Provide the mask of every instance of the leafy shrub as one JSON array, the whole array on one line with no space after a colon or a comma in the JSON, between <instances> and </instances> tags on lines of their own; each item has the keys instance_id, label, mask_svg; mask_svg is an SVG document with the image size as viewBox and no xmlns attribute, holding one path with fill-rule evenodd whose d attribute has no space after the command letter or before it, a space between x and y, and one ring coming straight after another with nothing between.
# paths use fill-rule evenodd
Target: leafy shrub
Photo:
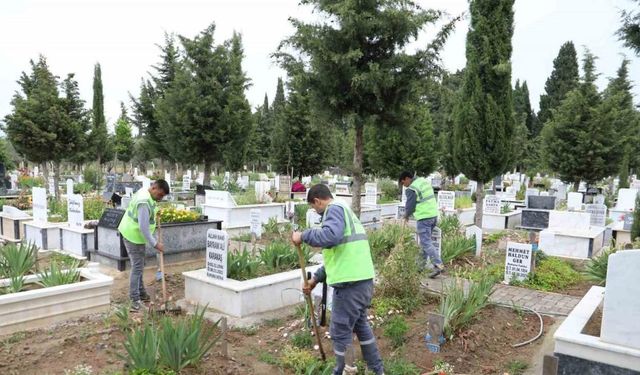
<instances>
[{"instance_id":1,"label":"leafy shrub","mask_svg":"<svg viewBox=\"0 0 640 375\"><path fill-rule=\"evenodd\" d=\"M409 329L409 328L404 318L400 315L395 315L385 323L384 328L383 335L391 340L391 342L394 348L397 348L403 345L406 340L406 335Z\"/></svg>"},{"instance_id":2,"label":"leafy shrub","mask_svg":"<svg viewBox=\"0 0 640 375\"><path fill-rule=\"evenodd\" d=\"M93 190L99 190L102 185L102 175L98 169L95 166L91 165L85 168L83 174L84 181L92 186Z\"/></svg>"},{"instance_id":3,"label":"leafy shrub","mask_svg":"<svg viewBox=\"0 0 640 375\"><path fill-rule=\"evenodd\" d=\"M456 197L454 204L455 209L465 209L470 208L473 206L473 202L471 196L463 195L464 196Z\"/></svg>"},{"instance_id":4,"label":"leafy shrub","mask_svg":"<svg viewBox=\"0 0 640 375\"><path fill-rule=\"evenodd\" d=\"M523 282L528 286L534 289L546 291L557 291L562 290L575 284L581 280L581 276L567 261L557 258L551 257L547 257L537 263L535 272L530 274L528 278Z\"/></svg>"},{"instance_id":5,"label":"leafy shrub","mask_svg":"<svg viewBox=\"0 0 640 375\"><path fill-rule=\"evenodd\" d=\"M125 359L129 368L135 371L147 371L153 375L158 367L158 362L159 334L156 328L151 323L146 322L142 328L137 328L130 332L126 332L126 337L124 343L125 349L128 355Z\"/></svg>"},{"instance_id":6,"label":"leafy shrub","mask_svg":"<svg viewBox=\"0 0 640 375\"><path fill-rule=\"evenodd\" d=\"M504 203L500 208L500 213L503 214L509 213L513 211L510 206L509 203Z\"/></svg>"},{"instance_id":7,"label":"leafy shrub","mask_svg":"<svg viewBox=\"0 0 640 375\"><path fill-rule=\"evenodd\" d=\"M22 189L30 189L34 187L44 187L45 185L45 181L43 177L34 177L23 175L19 175L18 178L18 187Z\"/></svg>"},{"instance_id":8,"label":"leafy shrub","mask_svg":"<svg viewBox=\"0 0 640 375\"><path fill-rule=\"evenodd\" d=\"M385 374L392 375L420 375L423 371L414 364L402 358L394 358L386 361L384 365L385 369Z\"/></svg>"},{"instance_id":9,"label":"leafy shrub","mask_svg":"<svg viewBox=\"0 0 640 375\"><path fill-rule=\"evenodd\" d=\"M378 186L381 191L381 197L379 203L388 203L397 201L401 193L401 189L398 183L391 180L386 179L378 181Z\"/></svg>"},{"instance_id":10,"label":"leafy shrub","mask_svg":"<svg viewBox=\"0 0 640 375\"><path fill-rule=\"evenodd\" d=\"M57 262L51 262L48 268L39 274L40 280L38 283L44 287L51 287L61 285L71 284L80 281L80 270L78 270L80 263L79 261L75 261L66 270L59 266Z\"/></svg>"},{"instance_id":11,"label":"leafy shrub","mask_svg":"<svg viewBox=\"0 0 640 375\"><path fill-rule=\"evenodd\" d=\"M234 199L237 205L251 205L255 204L266 203L258 200L254 191L250 190L248 191L235 194L234 195Z\"/></svg>"},{"instance_id":12,"label":"leafy shrub","mask_svg":"<svg viewBox=\"0 0 640 375\"><path fill-rule=\"evenodd\" d=\"M293 346L299 348L299 349L310 348L313 346L313 338L310 332L308 331L299 331L301 332L296 332L291 338L291 342Z\"/></svg>"},{"instance_id":13,"label":"leafy shrub","mask_svg":"<svg viewBox=\"0 0 640 375\"><path fill-rule=\"evenodd\" d=\"M384 261L389 255L396 245L401 242L408 243L412 241L412 231L407 228L403 228L400 224L389 224L383 226L381 229L374 231L368 234L368 238L373 259L377 264Z\"/></svg>"},{"instance_id":14,"label":"leafy shrub","mask_svg":"<svg viewBox=\"0 0 640 375\"><path fill-rule=\"evenodd\" d=\"M319 360L308 350L295 348L295 347L288 346L284 348L283 353L281 358L281 362L284 367L290 369L296 374L306 374L306 370L314 366Z\"/></svg>"},{"instance_id":15,"label":"leafy shrub","mask_svg":"<svg viewBox=\"0 0 640 375\"><path fill-rule=\"evenodd\" d=\"M307 212L309 209L309 205L305 204L296 204L294 209L295 221L299 226L301 228L306 228L307 224L306 223L306 218Z\"/></svg>"},{"instance_id":16,"label":"leafy shrub","mask_svg":"<svg viewBox=\"0 0 640 375\"><path fill-rule=\"evenodd\" d=\"M161 207L158 212L159 219L161 223L173 223L192 222L196 221L200 218L200 214L196 212L191 211L177 208L173 207Z\"/></svg>"},{"instance_id":17,"label":"leafy shrub","mask_svg":"<svg viewBox=\"0 0 640 375\"><path fill-rule=\"evenodd\" d=\"M93 190L93 185L89 183L85 182L83 183L78 183L73 185L74 194L85 194Z\"/></svg>"},{"instance_id":18,"label":"leafy shrub","mask_svg":"<svg viewBox=\"0 0 640 375\"><path fill-rule=\"evenodd\" d=\"M521 184L520 188L516 193L516 199L519 200L524 200L525 198L526 192L526 188L527 188L525 184Z\"/></svg>"},{"instance_id":19,"label":"leafy shrub","mask_svg":"<svg viewBox=\"0 0 640 375\"><path fill-rule=\"evenodd\" d=\"M275 241L266 246L259 256L260 262L265 265L268 271L273 271L278 272L297 268L299 264L297 249L293 248L288 242ZM311 256L310 248L304 244L302 247L305 263L308 263Z\"/></svg>"},{"instance_id":20,"label":"leafy shrub","mask_svg":"<svg viewBox=\"0 0 640 375\"><path fill-rule=\"evenodd\" d=\"M253 278L256 276L258 268L260 264L259 260L254 257L245 247L243 250L235 253L228 253L227 258L227 277L237 280L245 280Z\"/></svg>"},{"instance_id":21,"label":"leafy shrub","mask_svg":"<svg viewBox=\"0 0 640 375\"><path fill-rule=\"evenodd\" d=\"M441 232L443 238L448 236L452 236L457 234L461 232L461 224L459 218L455 215L445 215L440 218L438 227L440 228Z\"/></svg>"},{"instance_id":22,"label":"leafy shrub","mask_svg":"<svg viewBox=\"0 0 640 375\"><path fill-rule=\"evenodd\" d=\"M443 237L442 240L441 258L444 263L449 263L457 258L467 254L473 254L475 250L475 238L466 238L464 235L458 234L451 236Z\"/></svg>"},{"instance_id":23,"label":"leafy shrub","mask_svg":"<svg viewBox=\"0 0 640 375\"><path fill-rule=\"evenodd\" d=\"M394 297L403 300L420 300L420 279L419 262L420 258L418 246L411 238L404 235L406 228L399 233L399 239L405 239L396 243L387 259L379 264L380 288L380 295L384 297Z\"/></svg>"},{"instance_id":24,"label":"leafy shrub","mask_svg":"<svg viewBox=\"0 0 640 375\"><path fill-rule=\"evenodd\" d=\"M453 337L454 334L471 322L478 312L488 304L494 283L493 279L489 277L483 277L479 282L470 282L469 288L466 294L462 280L458 280L454 283L444 286L444 294L441 298L440 312L445 318L444 332L446 337Z\"/></svg>"},{"instance_id":25,"label":"leafy shrub","mask_svg":"<svg viewBox=\"0 0 640 375\"><path fill-rule=\"evenodd\" d=\"M88 197L83 200L83 204L84 216L85 220L98 220L102 215L105 209L105 205L100 197Z\"/></svg>"},{"instance_id":26,"label":"leafy shrub","mask_svg":"<svg viewBox=\"0 0 640 375\"><path fill-rule=\"evenodd\" d=\"M605 286L606 284L606 280L608 264L608 256L616 252L616 248L604 249L598 256L596 256L591 258L586 265L585 270L583 274L586 279L595 283L598 285Z\"/></svg>"}]
</instances>

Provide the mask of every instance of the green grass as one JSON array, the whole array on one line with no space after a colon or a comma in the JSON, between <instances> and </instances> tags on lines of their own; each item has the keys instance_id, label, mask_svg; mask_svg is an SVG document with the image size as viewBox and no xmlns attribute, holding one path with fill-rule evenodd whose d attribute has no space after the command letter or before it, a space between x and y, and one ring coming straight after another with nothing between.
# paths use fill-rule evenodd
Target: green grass
<instances>
[{"instance_id":1,"label":"green grass","mask_svg":"<svg viewBox=\"0 0 640 375\"><path fill-rule=\"evenodd\" d=\"M301 331L297 332L291 336L291 342L293 346L300 349L311 348L314 342L312 335L309 331Z\"/></svg>"},{"instance_id":2,"label":"green grass","mask_svg":"<svg viewBox=\"0 0 640 375\"><path fill-rule=\"evenodd\" d=\"M473 205L473 201L471 196L462 195L464 196L456 197L455 199L454 208L457 209L464 209L471 208Z\"/></svg>"},{"instance_id":3,"label":"green grass","mask_svg":"<svg viewBox=\"0 0 640 375\"><path fill-rule=\"evenodd\" d=\"M275 356L271 353L265 351L261 351L258 356L258 360L265 363L276 366L280 364L280 362L276 356Z\"/></svg>"},{"instance_id":4,"label":"green grass","mask_svg":"<svg viewBox=\"0 0 640 375\"><path fill-rule=\"evenodd\" d=\"M524 281L525 285L533 289L552 292L557 291L561 291L576 284L582 280L580 273L573 269L572 265L568 262L559 258L549 257L545 257L536 265L535 273L531 273L528 278Z\"/></svg>"},{"instance_id":5,"label":"green grass","mask_svg":"<svg viewBox=\"0 0 640 375\"><path fill-rule=\"evenodd\" d=\"M527 368L529 367L528 363L518 360L511 360L506 366L506 370L508 371L509 375L522 375Z\"/></svg>"},{"instance_id":6,"label":"green grass","mask_svg":"<svg viewBox=\"0 0 640 375\"><path fill-rule=\"evenodd\" d=\"M393 347L397 348L401 346L405 343L406 339L406 335L409 330L409 327L406 322L404 318L400 315L396 315L391 318L385 322L384 326L383 335L391 341Z\"/></svg>"}]
</instances>

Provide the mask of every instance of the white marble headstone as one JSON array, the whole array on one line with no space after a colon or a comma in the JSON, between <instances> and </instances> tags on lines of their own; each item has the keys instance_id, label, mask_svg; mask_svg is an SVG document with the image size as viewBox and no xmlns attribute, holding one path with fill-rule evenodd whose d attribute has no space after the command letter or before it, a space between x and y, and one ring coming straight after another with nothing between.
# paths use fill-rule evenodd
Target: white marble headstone
<instances>
[{"instance_id":1,"label":"white marble headstone","mask_svg":"<svg viewBox=\"0 0 640 375\"><path fill-rule=\"evenodd\" d=\"M619 189L618 194L618 199L616 205L616 209L624 211L630 211L634 210L635 206L635 199L638 194L638 190L634 189L630 189L622 188L624 189Z\"/></svg>"},{"instance_id":2,"label":"white marble headstone","mask_svg":"<svg viewBox=\"0 0 640 375\"><path fill-rule=\"evenodd\" d=\"M228 208L233 208L237 206L232 196L228 191L212 190L205 190L205 204L213 207Z\"/></svg>"},{"instance_id":3,"label":"white marble headstone","mask_svg":"<svg viewBox=\"0 0 640 375\"><path fill-rule=\"evenodd\" d=\"M438 192L438 208L441 210L454 210L455 208L455 192L451 191L442 191L442 190Z\"/></svg>"},{"instance_id":4,"label":"white marble headstone","mask_svg":"<svg viewBox=\"0 0 640 375\"><path fill-rule=\"evenodd\" d=\"M582 210L583 194L579 192L572 192L568 193L567 205L567 209L570 210L575 210L577 211Z\"/></svg>"},{"instance_id":5,"label":"white marble headstone","mask_svg":"<svg viewBox=\"0 0 640 375\"><path fill-rule=\"evenodd\" d=\"M591 218L590 223L593 226L598 226L603 227L606 225L607 209L606 205L600 204L587 204L585 211L591 215L590 218Z\"/></svg>"},{"instance_id":6,"label":"white marble headstone","mask_svg":"<svg viewBox=\"0 0 640 375\"><path fill-rule=\"evenodd\" d=\"M465 234L466 238L470 238L475 237L476 246L475 247L475 253L476 257L481 255L483 233L481 228L477 227L476 225L472 225L472 226L466 228L465 230Z\"/></svg>"},{"instance_id":7,"label":"white marble headstone","mask_svg":"<svg viewBox=\"0 0 640 375\"><path fill-rule=\"evenodd\" d=\"M514 279L521 281L526 279L531 270L532 256L532 244L509 242L507 244L504 279L507 283Z\"/></svg>"},{"instance_id":8,"label":"white marble headstone","mask_svg":"<svg viewBox=\"0 0 640 375\"><path fill-rule=\"evenodd\" d=\"M223 281L227 280L227 265L228 243L228 235L225 231L213 229L209 229L207 232L206 245L206 274L208 278Z\"/></svg>"},{"instance_id":9,"label":"white marble headstone","mask_svg":"<svg viewBox=\"0 0 640 375\"><path fill-rule=\"evenodd\" d=\"M549 228L558 231L588 231L590 227L591 215L585 212L559 211L553 210L549 212Z\"/></svg>"},{"instance_id":10,"label":"white marble headstone","mask_svg":"<svg viewBox=\"0 0 640 375\"><path fill-rule=\"evenodd\" d=\"M316 213L316 212L313 208L309 208L307 211L306 216L306 224L308 228L318 228L321 226L321 222L322 216Z\"/></svg>"},{"instance_id":11,"label":"white marble headstone","mask_svg":"<svg viewBox=\"0 0 640 375\"><path fill-rule=\"evenodd\" d=\"M83 201L82 195L77 194L70 194L67 199L68 217L69 227L80 229L84 227Z\"/></svg>"},{"instance_id":12,"label":"white marble headstone","mask_svg":"<svg viewBox=\"0 0 640 375\"><path fill-rule=\"evenodd\" d=\"M501 199L498 197L494 195L487 195L484 199L483 213L494 214L500 214L501 210Z\"/></svg>"},{"instance_id":13,"label":"white marble headstone","mask_svg":"<svg viewBox=\"0 0 640 375\"><path fill-rule=\"evenodd\" d=\"M67 196L69 196L73 194L73 188L74 184L72 179L67 179L66 182L66 190Z\"/></svg>"},{"instance_id":14,"label":"white marble headstone","mask_svg":"<svg viewBox=\"0 0 640 375\"><path fill-rule=\"evenodd\" d=\"M640 250L625 250L609 255L601 332L600 339L605 342L619 345L640 351L640 325L638 321L640 317L640 274Z\"/></svg>"},{"instance_id":15,"label":"white marble headstone","mask_svg":"<svg viewBox=\"0 0 640 375\"><path fill-rule=\"evenodd\" d=\"M377 184L375 183L365 183L365 197L364 204L366 205L375 206L377 203Z\"/></svg>"},{"instance_id":16,"label":"white marble headstone","mask_svg":"<svg viewBox=\"0 0 640 375\"><path fill-rule=\"evenodd\" d=\"M257 239L261 239L262 230L261 209L251 209L250 212L250 233L256 237Z\"/></svg>"},{"instance_id":17,"label":"white marble headstone","mask_svg":"<svg viewBox=\"0 0 640 375\"><path fill-rule=\"evenodd\" d=\"M54 178L49 176L48 181L49 194L53 196L54 194L55 196L55 190L56 190Z\"/></svg>"},{"instance_id":18,"label":"white marble headstone","mask_svg":"<svg viewBox=\"0 0 640 375\"><path fill-rule=\"evenodd\" d=\"M35 221L47 222L48 217L47 212L47 197L46 188L34 187L32 189L32 197L33 217Z\"/></svg>"}]
</instances>

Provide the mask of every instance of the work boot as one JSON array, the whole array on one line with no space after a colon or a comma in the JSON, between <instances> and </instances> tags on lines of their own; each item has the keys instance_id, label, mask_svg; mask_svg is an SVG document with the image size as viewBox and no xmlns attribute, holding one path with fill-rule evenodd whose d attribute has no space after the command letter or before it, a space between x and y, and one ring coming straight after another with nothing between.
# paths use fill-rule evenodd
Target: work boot
<instances>
[{"instance_id":1,"label":"work boot","mask_svg":"<svg viewBox=\"0 0 640 375\"><path fill-rule=\"evenodd\" d=\"M438 276L444 272L444 267L442 266L436 266L433 272L430 273L428 277L432 279L436 278Z\"/></svg>"},{"instance_id":2,"label":"work boot","mask_svg":"<svg viewBox=\"0 0 640 375\"><path fill-rule=\"evenodd\" d=\"M140 293L140 300L143 302L149 302L151 299L150 295L145 291L146 292Z\"/></svg>"},{"instance_id":3,"label":"work boot","mask_svg":"<svg viewBox=\"0 0 640 375\"><path fill-rule=\"evenodd\" d=\"M142 301L138 300L137 301L133 301L131 304L130 309L131 312L137 312L141 310L144 305Z\"/></svg>"}]
</instances>

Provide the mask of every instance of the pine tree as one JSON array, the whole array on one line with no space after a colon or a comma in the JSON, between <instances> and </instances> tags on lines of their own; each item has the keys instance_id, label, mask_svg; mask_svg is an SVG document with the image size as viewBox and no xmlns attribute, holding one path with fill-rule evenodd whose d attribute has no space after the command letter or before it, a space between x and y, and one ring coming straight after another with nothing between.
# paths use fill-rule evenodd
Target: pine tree
<instances>
[{"instance_id":1,"label":"pine tree","mask_svg":"<svg viewBox=\"0 0 640 375\"><path fill-rule=\"evenodd\" d=\"M460 171L469 178L478 182L477 202L482 202L485 182L489 181L512 165L513 140L515 125L513 114L510 59L512 50L511 43L513 31L513 0L490 1L486 0L471 0L470 4L471 24L467 37L466 50L467 63L462 91L457 111L453 137L454 147L454 159ZM476 225L482 227L482 204L476 204Z\"/></svg>"},{"instance_id":2,"label":"pine tree","mask_svg":"<svg viewBox=\"0 0 640 375\"><path fill-rule=\"evenodd\" d=\"M538 119L543 125L551 119L553 109L558 108L567 93L577 87L579 80L579 71L576 51L572 42L568 41L562 45L556 58L553 62L553 70L550 76L545 83L545 94L541 95L540 100L540 109L538 113Z\"/></svg>"},{"instance_id":3,"label":"pine tree","mask_svg":"<svg viewBox=\"0 0 640 375\"><path fill-rule=\"evenodd\" d=\"M101 76L101 66L97 62L94 68L93 93L92 125L91 134L91 143L99 166L107 159L105 157L108 134L106 122L104 114L104 105L103 88Z\"/></svg>"},{"instance_id":4,"label":"pine tree","mask_svg":"<svg viewBox=\"0 0 640 375\"><path fill-rule=\"evenodd\" d=\"M67 78L62 82L62 90L65 94L62 105L69 117L69 120L73 122L73 135L68 138L69 142L65 148L65 159L74 163L81 165L92 160L92 156L91 149L85 146L90 142L91 138L90 132L91 128L90 112L85 107L85 102L81 99L78 84L74 79L74 74L68 74Z\"/></svg>"},{"instance_id":5,"label":"pine tree","mask_svg":"<svg viewBox=\"0 0 640 375\"><path fill-rule=\"evenodd\" d=\"M633 50L636 54L640 56L640 12L638 12L636 7L636 11L622 11L621 17L622 19L622 24L618 32L619 39L624 42L625 46ZM635 1L640 5L640 0Z\"/></svg>"},{"instance_id":6,"label":"pine tree","mask_svg":"<svg viewBox=\"0 0 640 375\"><path fill-rule=\"evenodd\" d=\"M266 166L270 155L272 133L273 129L267 94L265 94L264 101L262 106L257 107L253 115L255 127L251 143L252 144L251 151L248 156L248 159L257 163L259 168L261 169Z\"/></svg>"},{"instance_id":7,"label":"pine tree","mask_svg":"<svg viewBox=\"0 0 640 375\"><path fill-rule=\"evenodd\" d=\"M306 23L295 19L291 21L296 31L294 35L283 41L277 54L282 67L290 73L303 70L311 91L313 106L331 115L334 123L343 123L354 129L355 139L352 173L354 191L360 191L363 183L364 153L364 128L370 126L402 126L399 114L406 103L416 100L414 88L426 77L439 71L439 51L453 27L453 22L447 24L432 42L414 53L408 53L404 48L418 36L423 28L438 21L441 13L422 9L412 1L398 0L376 0L365 2L346 0L332 1L310 0L303 3L312 6L321 18L313 23ZM360 214L360 198L356 196L351 206L356 214ZM295 56L288 53L290 48L296 52Z\"/></svg>"},{"instance_id":8,"label":"pine tree","mask_svg":"<svg viewBox=\"0 0 640 375\"><path fill-rule=\"evenodd\" d=\"M547 163L552 170L557 173L563 181L574 183L576 189L580 181L593 183L609 175L613 164L618 163L614 156L617 143L614 126L608 122L599 121L598 114L601 98L594 83L597 77L595 70L595 58L587 49L583 62L584 75L578 87L570 91L543 130Z\"/></svg>"}]
</instances>

